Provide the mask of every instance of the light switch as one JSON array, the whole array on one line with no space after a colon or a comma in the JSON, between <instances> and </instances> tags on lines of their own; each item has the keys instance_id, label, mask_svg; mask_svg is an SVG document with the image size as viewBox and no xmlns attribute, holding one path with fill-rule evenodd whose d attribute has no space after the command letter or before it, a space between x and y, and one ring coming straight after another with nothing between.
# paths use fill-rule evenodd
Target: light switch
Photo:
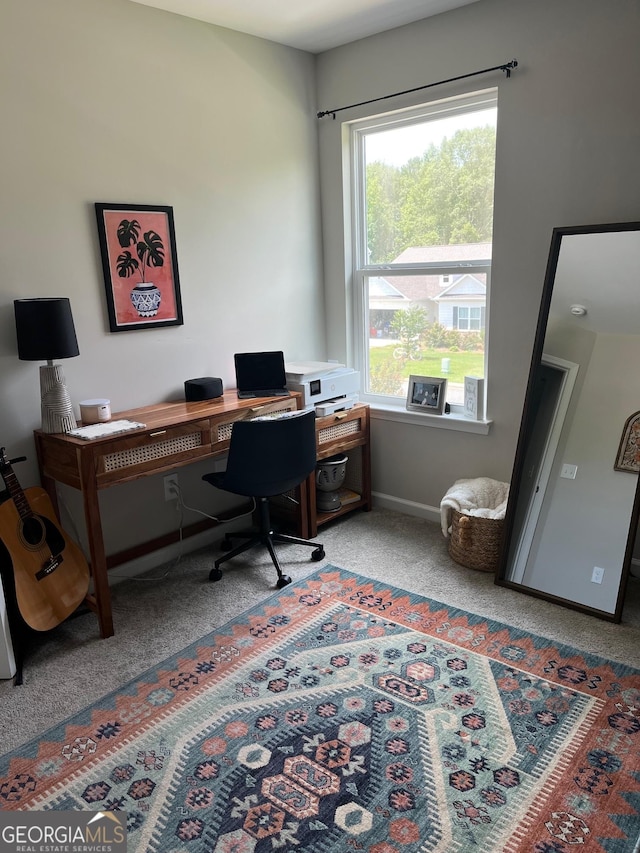
<instances>
[{"instance_id":1,"label":"light switch","mask_svg":"<svg viewBox=\"0 0 640 853\"><path fill-rule=\"evenodd\" d=\"M568 479L575 479L577 472L577 466L575 465L565 463L562 467L560 477Z\"/></svg>"}]
</instances>

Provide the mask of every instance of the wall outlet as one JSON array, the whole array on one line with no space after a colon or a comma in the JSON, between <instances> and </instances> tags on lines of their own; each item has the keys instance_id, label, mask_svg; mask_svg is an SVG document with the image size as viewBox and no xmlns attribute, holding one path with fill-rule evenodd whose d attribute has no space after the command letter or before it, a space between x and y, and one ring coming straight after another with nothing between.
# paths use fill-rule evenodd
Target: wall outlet
<instances>
[{"instance_id":1,"label":"wall outlet","mask_svg":"<svg viewBox=\"0 0 640 853\"><path fill-rule=\"evenodd\" d=\"M561 478L572 479L576 479L577 470L577 466L572 464L565 463L562 467L560 474Z\"/></svg>"},{"instance_id":2,"label":"wall outlet","mask_svg":"<svg viewBox=\"0 0 640 853\"><path fill-rule=\"evenodd\" d=\"M604 577L605 569L597 566L593 568L591 580L593 583L600 584L602 583Z\"/></svg>"},{"instance_id":3,"label":"wall outlet","mask_svg":"<svg viewBox=\"0 0 640 853\"><path fill-rule=\"evenodd\" d=\"M177 500L179 499L178 482L178 474L170 474L163 477L164 487L164 494L166 502Z\"/></svg>"}]
</instances>

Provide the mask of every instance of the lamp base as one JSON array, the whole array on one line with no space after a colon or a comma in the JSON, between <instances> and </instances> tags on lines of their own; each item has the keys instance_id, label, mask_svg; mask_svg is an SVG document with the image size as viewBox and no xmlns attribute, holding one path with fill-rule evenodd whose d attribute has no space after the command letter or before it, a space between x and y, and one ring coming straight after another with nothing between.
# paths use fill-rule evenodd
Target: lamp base
<instances>
[{"instance_id":1,"label":"lamp base","mask_svg":"<svg viewBox=\"0 0 640 853\"><path fill-rule=\"evenodd\" d=\"M61 365L48 364L40 367L42 431L46 433L65 433L76 428L77 424L70 397L66 388L63 370Z\"/></svg>"}]
</instances>

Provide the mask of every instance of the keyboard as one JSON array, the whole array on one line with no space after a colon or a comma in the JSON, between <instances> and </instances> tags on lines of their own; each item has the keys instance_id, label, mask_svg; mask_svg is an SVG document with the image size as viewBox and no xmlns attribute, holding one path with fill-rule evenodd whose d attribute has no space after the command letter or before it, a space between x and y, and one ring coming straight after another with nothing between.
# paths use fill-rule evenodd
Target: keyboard
<instances>
[{"instance_id":1,"label":"keyboard","mask_svg":"<svg viewBox=\"0 0 640 853\"><path fill-rule=\"evenodd\" d=\"M117 420L101 423L88 425L70 430L67 434L80 439L89 440L108 437L130 431L145 428L146 424L138 422L126 420Z\"/></svg>"}]
</instances>

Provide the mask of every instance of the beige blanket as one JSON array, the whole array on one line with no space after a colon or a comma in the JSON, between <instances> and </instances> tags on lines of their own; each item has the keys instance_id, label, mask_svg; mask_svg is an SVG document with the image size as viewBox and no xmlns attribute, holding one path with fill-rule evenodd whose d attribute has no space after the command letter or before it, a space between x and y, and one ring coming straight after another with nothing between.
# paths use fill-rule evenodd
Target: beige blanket
<instances>
[{"instance_id":1,"label":"beige blanket","mask_svg":"<svg viewBox=\"0 0 640 853\"><path fill-rule=\"evenodd\" d=\"M506 508L509 490L509 484L485 477L478 478L457 480L446 493L440 504L442 533L445 537L449 537L450 527L450 516L452 508L468 515L499 519L505 517Z\"/></svg>"}]
</instances>

